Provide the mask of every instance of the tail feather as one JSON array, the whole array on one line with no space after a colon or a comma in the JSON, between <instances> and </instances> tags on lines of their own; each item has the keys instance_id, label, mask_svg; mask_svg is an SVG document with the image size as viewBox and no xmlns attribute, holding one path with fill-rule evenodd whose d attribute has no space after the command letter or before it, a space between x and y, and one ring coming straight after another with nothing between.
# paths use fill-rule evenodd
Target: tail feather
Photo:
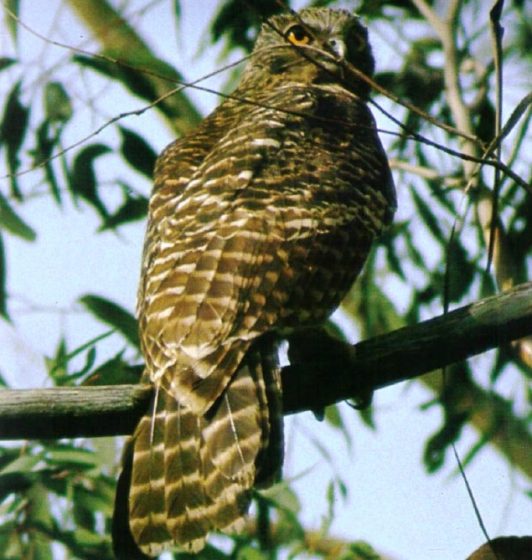
<instances>
[{"instance_id":1,"label":"tail feather","mask_svg":"<svg viewBox=\"0 0 532 560\"><path fill-rule=\"evenodd\" d=\"M248 353L249 359L249 369L254 378L256 383L262 422L262 443L256 460L257 470L255 485L261 487L268 487L280 479L284 453L284 444L282 414L282 392L280 370L277 349L277 341L272 337L265 336L256 343L256 351Z\"/></svg>"},{"instance_id":2,"label":"tail feather","mask_svg":"<svg viewBox=\"0 0 532 560\"><path fill-rule=\"evenodd\" d=\"M255 462L261 446L261 432L260 409L257 402L256 386L246 367L242 367L236 374L230 385L210 412L202 433L203 438L202 455L206 492L213 501L208 513L216 530L238 531L242 528L251 497L251 489L254 483L256 472Z\"/></svg>"},{"instance_id":3,"label":"tail feather","mask_svg":"<svg viewBox=\"0 0 532 560\"><path fill-rule=\"evenodd\" d=\"M154 556L171 547L192 552L201 551L210 530L238 531L242 528L251 498L253 486L258 483L269 484L277 478L282 460L282 434L279 375L275 364L268 356L271 352L271 345L257 344L252 348L224 391L204 416L178 403L174 396L164 388L164 381L156 392L152 411L141 419L132 441L131 487L129 493L129 527L133 538L144 555ZM122 477L126 476L127 460Z\"/></svg>"},{"instance_id":4,"label":"tail feather","mask_svg":"<svg viewBox=\"0 0 532 560\"><path fill-rule=\"evenodd\" d=\"M200 451L201 445L200 418L187 408L179 405L172 395L165 393L165 405L166 409L165 428L164 478L166 510L166 522L168 530L172 536L174 543L187 550L193 552L203 548L206 535L211 528L209 521L203 514L210 501L205 493L203 478L201 474L201 464Z\"/></svg>"},{"instance_id":5,"label":"tail feather","mask_svg":"<svg viewBox=\"0 0 532 560\"><path fill-rule=\"evenodd\" d=\"M166 525L166 513L164 475L164 419L166 414L163 399L159 399L158 391L154 398L152 410L141 419L133 437L133 460L129 501L129 521L132 534L136 542L143 552L151 556L159 554L172 539Z\"/></svg>"},{"instance_id":6,"label":"tail feather","mask_svg":"<svg viewBox=\"0 0 532 560\"><path fill-rule=\"evenodd\" d=\"M207 463L211 463L227 479L239 480L244 484L253 480L255 472L255 461L261 442L260 410L257 404L257 395L256 386L246 368L241 368L232 381L230 386L210 413L202 433L204 441L204 459Z\"/></svg>"},{"instance_id":7,"label":"tail feather","mask_svg":"<svg viewBox=\"0 0 532 560\"><path fill-rule=\"evenodd\" d=\"M112 530L113 550L117 560L148 560L149 558L139 548L132 534L129 521L129 497L131 482L133 455L133 441L130 437L125 444L122 461L123 467L117 483L115 503L112 524Z\"/></svg>"}]
</instances>

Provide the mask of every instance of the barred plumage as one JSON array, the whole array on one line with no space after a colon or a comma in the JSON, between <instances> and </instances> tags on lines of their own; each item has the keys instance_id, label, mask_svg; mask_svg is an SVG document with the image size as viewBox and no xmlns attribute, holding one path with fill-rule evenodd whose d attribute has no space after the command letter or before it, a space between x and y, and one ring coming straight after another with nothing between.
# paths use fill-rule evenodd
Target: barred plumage
<instances>
[{"instance_id":1,"label":"barred plumage","mask_svg":"<svg viewBox=\"0 0 532 560\"><path fill-rule=\"evenodd\" d=\"M201 549L210 530L239 530L250 500L250 491L256 484L268 484L278 478L282 457L281 391L278 370L272 358L275 337L268 334L322 322L335 309L359 272L375 237L393 217L395 194L387 162L366 103L369 87L349 69L347 62L369 75L374 67L366 31L356 17L343 10L308 9L296 14L277 15L264 25L239 88L190 135L171 144L158 159L150 207L138 304L141 340L149 380L154 384L156 394L151 411L141 420L126 455L121 494L130 486L128 505L121 504L118 494L115 534L128 530L120 516L129 514L129 527L135 542L145 554L155 555L170 545L193 551Z\"/></svg>"}]
</instances>

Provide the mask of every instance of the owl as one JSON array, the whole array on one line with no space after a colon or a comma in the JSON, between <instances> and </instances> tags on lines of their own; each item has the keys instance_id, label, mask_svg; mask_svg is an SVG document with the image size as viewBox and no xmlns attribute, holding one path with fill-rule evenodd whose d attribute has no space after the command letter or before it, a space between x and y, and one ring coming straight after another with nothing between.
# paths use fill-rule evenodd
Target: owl
<instances>
[{"instance_id":1,"label":"owl","mask_svg":"<svg viewBox=\"0 0 532 560\"><path fill-rule=\"evenodd\" d=\"M155 556L169 547L197 553L211 531L241 530L254 488L277 481L282 463L282 389L274 356L276 341L295 329L322 324L339 304L361 269L374 239L391 220L397 202L390 170L367 103L370 89L360 73L371 77L375 66L366 30L357 17L344 10L312 8L274 16L263 25L239 86L196 130L167 147L156 162L138 298L139 327L146 377L154 388L153 402L132 436L124 456L124 468L118 486L114 523L115 550L120 558Z\"/></svg>"}]
</instances>

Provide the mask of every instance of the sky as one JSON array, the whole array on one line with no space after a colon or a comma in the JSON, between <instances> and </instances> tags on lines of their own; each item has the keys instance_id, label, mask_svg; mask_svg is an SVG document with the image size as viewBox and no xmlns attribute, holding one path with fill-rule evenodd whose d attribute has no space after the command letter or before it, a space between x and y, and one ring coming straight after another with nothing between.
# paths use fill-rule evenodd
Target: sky
<instances>
[{"instance_id":1,"label":"sky","mask_svg":"<svg viewBox=\"0 0 532 560\"><path fill-rule=\"evenodd\" d=\"M422 467L423 441L440 426L441 418L437 406L422 412L419 408L434 396L416 382L400 384L378 392L375 399L376 430L365 428L355 412L343 405L340 409L353 437L350 449L340 434L308 412L287 418L285 477L293 482L302 504L302 521L311 528L319 528L327 511L325 494L331 475L340 477L349 487L347 499L338 498L331 534L356 540L366 540L378 550L398 560L447 560L465 557L484 541L465 488L451 459L437 475L427 476ZM52 355L61 335L66 336L71 349L102 333L104 329L76 303L81 294L98 293L133 311L139 272L144 223L122 228L120 235L95 233L99 224L93 212L84 207L74 208L68 200L63 208L52 205L39 187L40 175L26 175L35 195L19 211L38 232L38 243L30 244L8 235L5 239L13 317L13 325L0 321L0 372L17 388L47 386L43 355ZM134 1L127 3L127 13L148 43L191 81L220 67L218 52L197 50L217 2L183 0L182 29L177 41L169 2ZM532 508L521 492L525 483L495 451L486 448L466 471L490 536L529 533ZM30 10L23 1L21 17L32 29L51 39L95 52L96 46L59 0L36 0ZM104 82L72 84L84 109L79 129L68 130L67 142L74 142L116 114L142 105L140 101L126 101ZM35 81L57 61L64 61L71 53L22 31L20 42ZM146 135L157 151L173 139L168 130L148 116L128 118L123 124ZM98 345L98 359L102 361L116 352L122 341L112 337ZM386 64L395 54L374 34L377 63ZM124 169L124 177L146 196L151 185ZM192 93L205 114L219 102L212 96ZM468 427L457 449L464 452L476 438ZM1 96L12 86L13 74L0 73ZM117 137L107 130L96 138L116 146ZM112 160L98 168L101 176L112 175ZM408 218L409 208L401 208L401 190L399 186L399 218ZM1 50L10 48L4 29L0 31ZM65 78L75 80L78 74L67 66ZM224 77L210 81L209 87L220 88ZM330 457L325 460L318 446L325 445ZM30 99L35 93L30 82L25 94ZM139 13L139 6L150 7Z\"/></svg>"}]
</instances>

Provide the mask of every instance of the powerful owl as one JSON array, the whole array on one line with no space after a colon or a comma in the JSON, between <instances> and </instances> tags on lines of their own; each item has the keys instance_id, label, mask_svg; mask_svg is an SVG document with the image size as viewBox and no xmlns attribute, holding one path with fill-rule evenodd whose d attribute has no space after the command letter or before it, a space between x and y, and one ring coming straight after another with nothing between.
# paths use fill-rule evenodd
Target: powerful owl
<instances>
[{"instance_id":1,"label":"powerful owl","mask_svg":"<svg viewBox=\"0 0 532 560\"><path fill-rule=\"evenodd\" d=\"M210 530L234 531L241 528L254 486L270 484L278 478L282 457L282 395L278 371L269 356L274 340L294 329L322 323L338 305L360 271L374 238L391 219L395 208L395 191L387 162L367 103L370 89L363 75L372 76L374 63L366 31L358 18L343 10L309 9L275 16L264 23L238 88L193 132L168 146L157 161L144 250L138 305L141 343L146 365L145 374L155 388L151 408L141 420L126 451L115 511L115 549L123 558L154 556L170 546L193 552L201 549ZM130 552L138 546L143 554Z\"/></svg>"}]
</instances>

